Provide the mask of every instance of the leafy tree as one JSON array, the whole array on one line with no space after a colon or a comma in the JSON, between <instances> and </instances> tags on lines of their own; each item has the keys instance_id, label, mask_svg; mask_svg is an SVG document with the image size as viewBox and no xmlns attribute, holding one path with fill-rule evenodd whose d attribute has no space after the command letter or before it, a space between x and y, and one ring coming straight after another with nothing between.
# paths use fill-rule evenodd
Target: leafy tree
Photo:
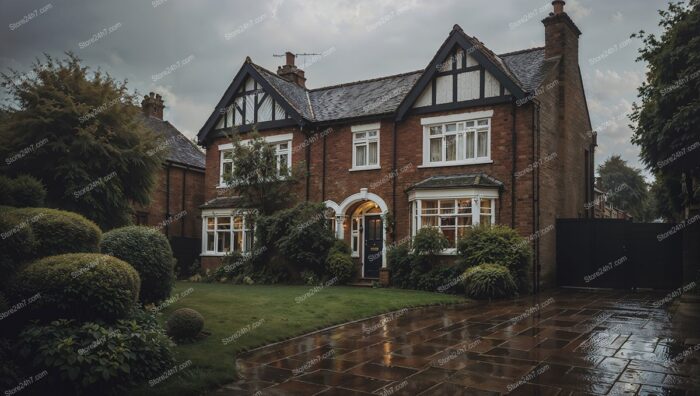
<instances>
[{"instance_id":1,"label":"leafy tree","mask_svg":"<svg viewBox=\"0 0 700 396\"><path fill-rule=\"evenodd\" d=\"M661 176L665 184L675 180L682 183L682 194L668 193L669 201L659 201L670 205L667 212L683 206L689 207L700 200L700 137L697 129L700 124L700 53L700 0L690 0L686 3L670 3L668 9L659 11L661 18L659 25L663 30L659 37L642 31L632 36L643 38L644 45L637 60L647 62L646 80L638 90L640 104L635 103L631 119L635 124L632 142L640 146L642 160L652 172Z\"/></svg>"},{"instance_id":2,"label":"leafy tree","mask_svg":"<svg viewBox=\"0 0 700 396\"><path fill-rule=\"evenodd\" d=\"M644 206L648 193L647 185L640 169L631 167L618 155L613 155L598 167L599 178L597 183L599 188L605 191L608 195L608 201L616 207L629 212L638 221L644 221L648 220L644 212Z\"/></svg>"},{"instance_id":3,"label":"leafy tree","mask_svg":"<svg viewBox=\"0 0 700 396\"><path fill-rule=\"evenodd\" d=\"M257 132L253 131L248 141L243 142L238 135L232 136L233 151L232 149L233 166L229 173L224 176L226 182L234 193L240 196L244 207L258 210L260 215L269 215L281 209L289 208L296 199L295 189L298 184L301 167L287 169L285 164L277 164L275 149L266 142Z\"/></svg>"},{"instance_id":4,"label":"leafy tree","mask_svg":"<svg viewBox=\"0 0 700 396\"><path fill-rule=\"evenodd\" d=\"M99 70L92 72L73 54L67 53L66 59L58 60L46 55L43 60L37 59L29 73L23 75L14 69L1 75L2 86L11 100L4 107L0 125L0 154L5 160L0 166L1 171L10 175L27 174L39 179L47 189L47 205L83 214L106 229L131 223L131 203L147 204L162 160L161 154L156 154L156 135L141 122L140 110L136 105L137 95L129 93L125 82L115 81L110 75Z\"/></svg>"}]
</instances>

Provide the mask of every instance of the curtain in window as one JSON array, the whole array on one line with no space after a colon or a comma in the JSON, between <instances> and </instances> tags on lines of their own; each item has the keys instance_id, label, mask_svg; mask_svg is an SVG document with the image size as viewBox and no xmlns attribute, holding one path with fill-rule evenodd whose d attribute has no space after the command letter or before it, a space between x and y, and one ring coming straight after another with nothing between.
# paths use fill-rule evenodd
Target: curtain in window
<instances>
[{"instance_id":1,"label":"curtain in window","mask_svg":"<svg viewBox=\"0 0 700 396\"><path fill-rule=\"evenodd\" d=\"M369 144L369 155L368 164L371 165L377 165L378 163L378 149L377 142L372 142L370 143Z\"/></svg>"}]
</instances>

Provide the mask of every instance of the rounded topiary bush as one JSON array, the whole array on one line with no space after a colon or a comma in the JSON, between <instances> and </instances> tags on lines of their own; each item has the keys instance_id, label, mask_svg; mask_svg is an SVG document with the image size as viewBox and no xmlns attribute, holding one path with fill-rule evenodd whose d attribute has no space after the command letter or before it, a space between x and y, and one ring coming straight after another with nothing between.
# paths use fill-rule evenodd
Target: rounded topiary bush
<instances>
[{"instance_id":1,"label":"rounded topiary bush","mask_svg":"<svg viewBox=\"0 0 700 396\"><path fill-rule=\"evenodd\" d=\"M90 253L99 251L99 243L102 236L101 230L95 223L76 213L46 208L21 208L9 212L18 216L25 225L30 228L35 240L35 257L43 257L57 255L65 253Z\"/></svg>"},{"instance_id":2,"label":"rounded topiary bush","mask_svg":"<svg viewBox=\"0 0 700 396\"><path fill-rule=\"evenodd\" d=\"M173 285L175 260L168 239L161 233L155 229L143 226L129 226L110 231L104 234L100 247L103 253L112 255L129 263L138 271L141 281L141 301L146 304L159 302L166 299L170 296Z\"/></svg>"},{"instance_id":3,"label":"rounded topiary bush","mask_svg":"<svg viewBox=\"0 0 700 396\"><path fill-rule=\"evenodd\" d=\"M140 281L138 274L130 265L123 261L107 255L82 253L47 257L34 262L19 272L8 289L8 296L11 303L23 301L27 304L19 313L28 318L46 321L60 318L86 320L98 320L111 321L125 317L138 300Z\"/></svg>"},{"instance_id":4,"label":"rounded topiary bush","mask_svg":"<svg viewBox=\"0 0 700 396\"><path fill-rule=\"evenodd\" d=\"M355 266L350 255L338 252L329 255L326 262L328 274L331 278L331 279L336 278L336 284L344 284L352 280L356 272L355 270Z\"/></svg>"},{"instance_id":5,"label":"rounded topiary bush","mask_svg":"<svg viewBox=\"0 0 700 396\"><path fill-rule=\"evenodd\" d=\"M449 240L442 234L438 228L432 227L424 227L418 231L413 239L412 244L414 252L418 255L436 255L449 247Z\"/></svg>"},{"instance_id":6,"label":"rounded topiary bush","mask_svg":"<svg viewBox=\"0 0 700 396\"><path fill-rule=\"evenodd\" d=\"M156 320L151 315L135 310L127 318L111 324L100 322L82 322L62 319L45 324L32 324L26 327L19 337L19 358L23 360L30 373L38 373L47 370L49 374L44 378L31 385L36 394L73 395L121 395L127 393L127 388L142 385L161 376L174 366L175 362L170 348L172 343Z\"/></svg>"},{"instance_id":7,"label":"rounded topiary bush","mask_svg":"<svg viewBox=\"0 0 700 396\"><path fill-rule=\"evenodd\" d=\"M527 293L530 289L530 270L532 258L532 251L529 242L510 227L498 225L481 225L471 229L464 238L460 239L457 246L458 254L463 268L474 266L484 263L493 263L506 266L510 271L520 292Z\"/></svg>"},{"instance_id":8,"label":"rounded topiary bush","mask_svg":"<svg viewBox=\"0 0 700 396\"><path fill-rule=\"evenodd\" d=\"M192 309L186 308L182 308L173 312L166 322L166 330L168 335L178 340L186 340L195 338L202 330L204 326L204 318L200 313Z\"/></svg>"},{"instance_id":9,"label":"rounded topiary bush","mask_svg":"<svg viewBox=\"0 0 700 396\"><path fill-rule=\"evenodd\" d=\"M464 283L467 296L474 299L482 299L505 298L514 296L517 292L517 287L509 270L504 266L496 264L483 264L470 268L464 273Z\"/></svg>"},{"instance_id":10,"label":"rounded topiary bush","mask_svg":"<svg viewBox=\"0 0 700 396\"><path fill-rule=\"evenodd\" d=\"M27 224L23 222L22 218L13 213L13 210L3 210L0 216L0 226L2 240L0 244L0 290L4 289L6 284L18 269L22 263L28 261L33 257L35 249L35 240L30 228Z\"/></svg>"}]
</instances>

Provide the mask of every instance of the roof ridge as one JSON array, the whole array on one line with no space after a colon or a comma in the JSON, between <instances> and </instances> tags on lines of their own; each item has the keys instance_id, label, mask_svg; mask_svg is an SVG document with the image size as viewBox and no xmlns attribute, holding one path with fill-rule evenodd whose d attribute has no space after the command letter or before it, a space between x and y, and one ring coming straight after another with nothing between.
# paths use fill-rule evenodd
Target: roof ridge
<instances>
[{"instance_id":1,"label":"roof ridge","mask_svg":"<svg viewBox=\"0 0 700 396\"><path fill-rule=\"evenodd\" d=\"M544 45L539 47L533 47L531 48L518 50L506 53L500 54L498 54L499 57L508 56L510 56L527 52L533 52L531 51L541 50L545 49Z\"/></svg>"},{"instance_id":2,"label":"roof ridge","mask_svg":"<svg viewBox=\"0 0 700 396\"><path fill-rule=\"evenodd\" d=\"M321 87L310 89L307 90L311 92L327 89L343 87L357 84L377 81L391 78L407 76L408 75L424 72L425 69L415 70L415 71L400 73L392 75L373 78L372 79L360 80L338 84Z\"/></svg>"}]
</instances>

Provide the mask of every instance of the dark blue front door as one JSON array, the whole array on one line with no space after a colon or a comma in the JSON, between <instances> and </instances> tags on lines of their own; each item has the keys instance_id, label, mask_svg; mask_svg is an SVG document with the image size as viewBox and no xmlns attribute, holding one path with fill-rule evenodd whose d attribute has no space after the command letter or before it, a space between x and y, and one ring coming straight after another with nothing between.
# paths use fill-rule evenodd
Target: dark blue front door
<instances>
[{"instance_id":1,"label":"dark blue front door","mask_svg":"<svg viewBox=\"0 0 700 396\"><path fill-rule=\"evenodd\" d=\"M369 278L378 278L382 263L383 229L382 219L380 215L365 215L364 234L364 277Z\"/></svg>"}]
</instances>

